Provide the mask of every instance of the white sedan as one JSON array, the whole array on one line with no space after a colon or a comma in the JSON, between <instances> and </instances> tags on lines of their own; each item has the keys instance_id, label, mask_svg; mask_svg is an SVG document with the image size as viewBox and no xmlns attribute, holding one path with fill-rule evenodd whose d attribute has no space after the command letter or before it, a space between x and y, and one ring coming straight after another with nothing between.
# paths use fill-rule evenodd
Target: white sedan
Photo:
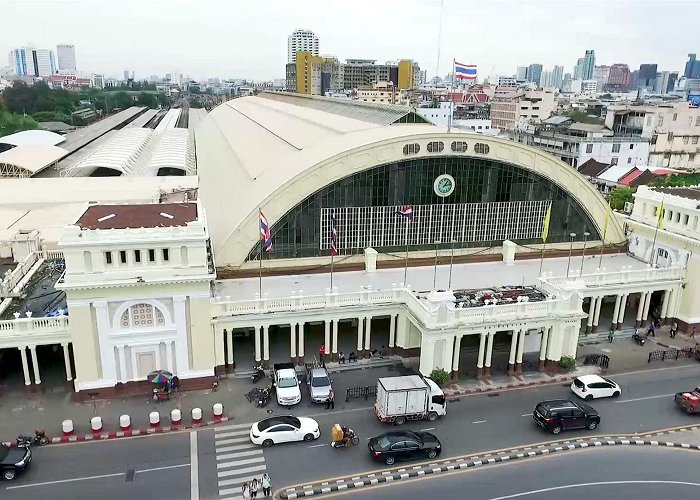
<instances>
[{"instance_id":1,"label":"white sedan","mask_svg":"<svg viewBox=\"0 0 700 500\"><path fill-rule=\"evenodd\" d=\"M584 375L574 379L571 385L571 390L578 396L587 401L597 398L608 397L617 397L621 394L621 389L619 385L610 379L596 375Z\"/></svg>"},{"instance_id":2,"label":"white sedan","mask_svg":"<svg viewBox=\"0 0 700 500\"><path fill-rule=\"evenodd\" d=\"M305 417L296 417L289 415L287 416L278 416L265 419L253 424L250 431L250 439L252 443L268 447L274 444L297 441L311 441L320 438L320 432L318 423L313 419Z\"/></svg>"}]
</instances>

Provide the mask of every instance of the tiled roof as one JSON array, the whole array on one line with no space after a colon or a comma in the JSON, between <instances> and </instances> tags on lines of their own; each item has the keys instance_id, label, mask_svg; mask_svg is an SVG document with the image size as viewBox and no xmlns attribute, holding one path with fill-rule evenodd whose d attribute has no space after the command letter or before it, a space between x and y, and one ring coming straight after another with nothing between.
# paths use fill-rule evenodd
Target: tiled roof
<instances>
[{"instance_id":1,"label":"tiled roof","mask_svg":"<svg viewBox=\"0 0 700 500\"><path fill-rule=\"evenodd\" d=\"M197 220L197 203L174 203L172 204L141 204L119 205L91 205L81 216L75 224L84 229L98 229L102 230L109 229L146 228L183 226L190 222Z\"/></svg>"},{"instance_id":2,"label":"tiled roof","mask_svg":"<svg viewBox=\"0 0 700 500\"><path fill-rule=\"evenodd\" d=\"M606 170L610 166L607 164L598 162L591 158L582 164L578 167L578 171L583 175L593 177L597 177L601 173Z\"/></svg>"}]
</instances>

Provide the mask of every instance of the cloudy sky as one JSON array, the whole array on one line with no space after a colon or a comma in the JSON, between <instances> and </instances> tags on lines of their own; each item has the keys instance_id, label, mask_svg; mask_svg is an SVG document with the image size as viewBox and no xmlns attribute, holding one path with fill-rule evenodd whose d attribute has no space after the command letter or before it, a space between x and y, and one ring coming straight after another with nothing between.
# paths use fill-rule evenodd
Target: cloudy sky
<instances>
[{"instance_id":1,"label":"cloudy sky","mask_svg":"<svg viewBox=\"0 0 700 500\"><path fill-rule=\"evenodd\" d=\"M513 74L516 66L542 62L546 69L560 63L568 73L587 48L596 50L597 64L628 63L634 70L641 63L658 63L661 70L682 70L689 52L700 52L700 39L697 28L698 0L591 0L580 2L569 0L443 0L442 33L439 37L441 0L120 0L43 0L0 0L0 53L6 54L11 48L28 44L53 50L58 43L75 44L79 70L120 76L125 68L135 70L138 79L174 71L198 78L217 76L261 80L283 77L288 35L296 28L312 29L320 38L321 54L331 54L341 58L369 58L381 61L412 57L431 75L449 73L452 60L479 65L480 78L492 74Z\"/></svg>"}]
</instances>

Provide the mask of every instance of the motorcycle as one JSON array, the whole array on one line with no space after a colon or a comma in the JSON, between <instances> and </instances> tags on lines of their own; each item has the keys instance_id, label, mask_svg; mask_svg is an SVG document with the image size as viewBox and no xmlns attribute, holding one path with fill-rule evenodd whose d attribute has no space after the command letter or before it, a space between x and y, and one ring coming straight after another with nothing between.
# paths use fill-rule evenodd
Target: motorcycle
<instances>
[{"instance_id":1,"label":"motorcycle","mask_svg":"<svg viewBox=\"0 0 700 500\"><path fill-rule=\"evenodd\" d=\"M638 345L643 346L644 346L646 342L646 338L643 336L637 333L634 333L632 337L632 338Z\"/></svg>"},{"instance_id":2,"label":"motorcycle","mask_svg":"<svg viewBox=\"0 0 700 500\"><path fill-rule=\"evenodd\" d=\"M252 383L256 383L260 380L264 378L266 376L262 363L254 368L254 373L251 375L251 379Z\"/></svg>"},{"instance_id":3,"label":"motorcycle","mask_svg":"<svg viewBox=\"0 0 700 500\"><path fill-rule=\"evenodd\" d=\"M268 387L268 388L263 389L258 399L257 403L257 407L261 408L266 406L270 402L271 396L272 387Z\"/></svg>"},{"instance_id":4,"label":"motorcycle","mask_svg":"<svg viewBox=\"0 0 700 500\"><path fill-rule=\"evenodd\" d=\"M17 438L17 446L20 447L28 448L35 445L44 446L50 442L48 437L45 435L45 431L41 430L35 430L35 436L19 435Z\"/></svg>"},{"instance_id":5,"label":"motorcycle","mask_svg":"<svg viewBox=\"0 0 700 500\"><path fill-rule=\"evenodd\" d=\"M354 445L358 445L360 441L358 437L353 429L348 428L346 437L345 435L342 441L333 441L330 445L334 448L340 448L350 446L350 444Z\"/></svg>"}]
</instances>

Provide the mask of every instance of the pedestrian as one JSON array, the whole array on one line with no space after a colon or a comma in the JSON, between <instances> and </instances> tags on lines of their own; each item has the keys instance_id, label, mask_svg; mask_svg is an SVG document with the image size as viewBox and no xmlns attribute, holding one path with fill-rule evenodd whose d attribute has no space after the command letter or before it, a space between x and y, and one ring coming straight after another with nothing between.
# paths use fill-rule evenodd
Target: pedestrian
<instances>
[{"instance_id":1,"label":"pedestrian","mask_svg":"<svg viewBox=\"0 0 700 500\"><path fill-rule=\"evenodd\" d=\"M247 482L242 485L242 496L244 500L251 500L251 495L250 486L248 482Z\"/></svg>"},{"instance_id":2,"label":"pedestrian","mask_svg":"<svg viewBox=\"0 0 700 500\"><path fill-rule=\"evenodd\" d=\"M344 364L346 363L346 358L344 353L342 352L344 351L340 351L338 355L338 362Z\"/></svg>"},{"instance_id":3,"label":"pedestrian","mask_svg":"<svg viewBox=\"0 0 700 500\"><path fill-rule=\"evenodd\" d=\"M251 490L251 499L255 499L260 488L257 478L252 480L251 485L250 492Z\"/></svg>"},{"instance_id":4,"label":"pedestrian","mask_svg":"<svg viewBox=\"0 0 700 500\"><path fill-rule=\"evenodd\" d=\"M672 338L675 338L676 334L677 334L678 326L676 322L675 321L671 327L670 334L671 339Z\"/></svg>"},{"instance_id":5,"label":"pedestrian","mask_svg":"<svg viewBox=\"0 0 700 500\"><path fill-rule=\"evenodd\" d=\"M325 369L325 345L321 345L319 351L319 358L321 367L324 367Z\"/></svg>"},{"instance_id":6,"label":"pedestrian","mask_svg":"<svg viewBox=\"0 0 700 500\"><path fill-rule=\"evenodd\" d=\"M694 338L695 334L696 328L694 325L691 330L691 333L690 338Z\"/></svg>"},{"instance_id":7,"label":"pedestrian","mask_svg":"<svg viewBox=\"0 0 700 500\"><path fill-rule=\"evenodd\" d=\"M613 327L611 327L609 332L608 335L608 339L610 343L612 343L614 339L615 331Z\"/></svg>"},{"instance_id":8,"label":"pedestrian","mask_svg":"<svg viewBox=\"0 0 700 500\"><path fill-rule=\"evenodd\" d=\"M330 409L334 409L334 393L332 389L331 387L326 402L326 410Z\"/></svg>"},{"instance_id":9,"label":"pedestrian","mask_svg":"<svg viewBox=\"0 0 700 500\"><path fill-rule=\"evenodd\" d=\"M266 498L271 496L271 479L268 473L264 473L261 479L262 490L263 494Z\"/></svg>"}]
</instances>

